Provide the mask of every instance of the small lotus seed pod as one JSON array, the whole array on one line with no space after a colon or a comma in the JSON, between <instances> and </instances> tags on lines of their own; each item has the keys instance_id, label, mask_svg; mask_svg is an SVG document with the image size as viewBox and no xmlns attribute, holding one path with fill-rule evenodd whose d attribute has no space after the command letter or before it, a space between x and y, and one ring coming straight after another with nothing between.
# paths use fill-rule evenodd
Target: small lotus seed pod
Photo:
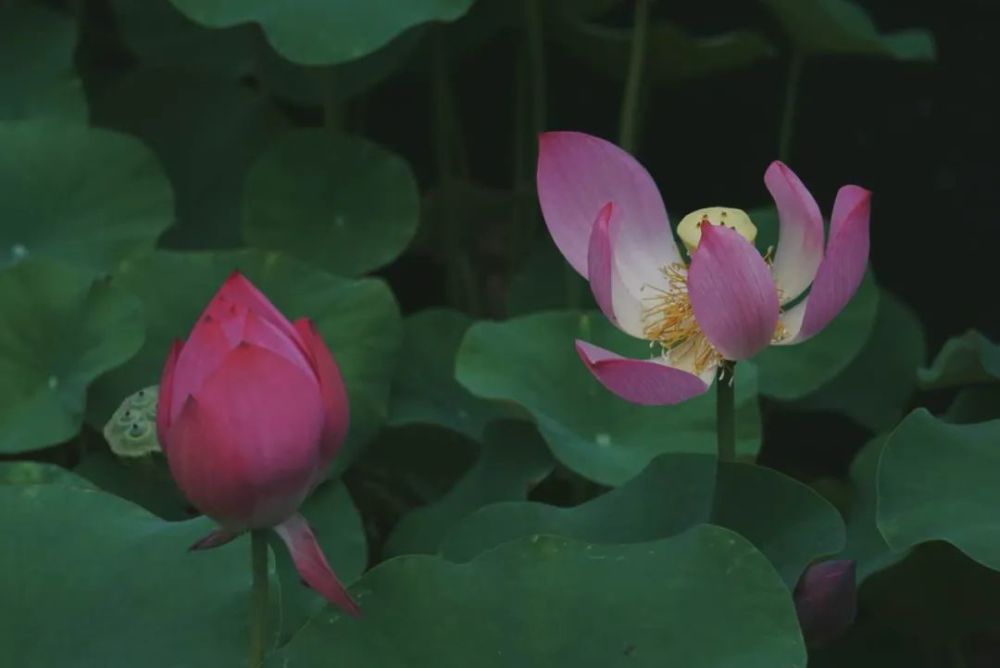
<instances>
[{"instance_id":1,"label":"small lotus seed pod","mask_svg":"<svg viewBox=\"0 0 1000 668\"><path fill-rule=\"evenodd\" d=\"M160 452L161 448L157 436L155 425L155 416L158 397L158 386L152 386L138 391L125 399L104 427L103 433L113 453L121 457L131 458L142 457L154 452Z\"/></svg>"}]
</instances>

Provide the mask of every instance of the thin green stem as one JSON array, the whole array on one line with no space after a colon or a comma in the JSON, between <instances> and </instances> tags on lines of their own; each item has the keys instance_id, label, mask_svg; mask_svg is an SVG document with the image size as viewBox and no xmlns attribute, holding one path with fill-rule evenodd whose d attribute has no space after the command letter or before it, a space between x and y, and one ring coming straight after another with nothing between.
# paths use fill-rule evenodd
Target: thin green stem
<instances>
[{"instance_id":1,"label":"thin green stem","mask_svg":"<svg viewBox=\"0 0 1000 668\"><path fill-rule=\"evenodd\" d=\"M268 551L266 539L266 530L251 530L251 553L252 585L250 615L250 635L249 664L250 668L262 668L264 664L265 654L267 646L268 580Z\"/></svg>"},{"instance_id":2,"label":"thin green stem","mask_svg":"<svg viewBox=\"0 0 1000 668\"><path fill-rule=\"evenodd\" d=\"M736 454L735 432L734 363L723 363L719 368L716 380L716 414L718 457L720 462L730 462L735 460Z\"/></svg>"},{"instance_id":3,"label":"thin green stem","mask_svg":"<svg viewBox=\"0 0 1000 668\"><path fill-rule=\"evenodd\" d=\"M794 125L798 95L798 90L804 63L804 57L800 51L794 51L791 55L785 89L785 93L780 131L778 156L781 161L789 161L792 140L794 132Z\"/></svg>"},{"instance_id":4,"label":"thin green stem","mask_svg":"<svg viewBox=\"0 0 1000 668\"><path fill-rule=\"evenodd\" d=\"M650 8L650 0L635 0L635 15L629 63L621 111L619 139L620 146L630 152L634 152L637 141L639 118L638 108L645 60Z\"/></svg>"}]
</instances>

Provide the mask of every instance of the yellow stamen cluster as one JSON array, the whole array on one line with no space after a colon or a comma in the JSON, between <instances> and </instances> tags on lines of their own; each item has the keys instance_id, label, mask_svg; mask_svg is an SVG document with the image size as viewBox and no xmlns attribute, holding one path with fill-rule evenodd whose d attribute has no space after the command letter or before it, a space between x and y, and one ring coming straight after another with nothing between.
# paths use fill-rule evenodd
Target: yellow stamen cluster
<instances>
[{"instance_id":1,"label":"yellow stamen cluster","mask_svg":"<svg viewBox=\"0 0 1000 668\"><path fill-rule=\"evenodd\" d=\"M654 293L645 297L642 318L645 337L653 343L660 346L664 355L670 357L674 363L682 360L690 360L691 369L698 374L722 361L722 355L710 344L698 325L688 296L687 281L687 269L682 263L674 263L661 270L668 286L664 289L653 286L643 286Z\"/></svg>"}]
</instances>

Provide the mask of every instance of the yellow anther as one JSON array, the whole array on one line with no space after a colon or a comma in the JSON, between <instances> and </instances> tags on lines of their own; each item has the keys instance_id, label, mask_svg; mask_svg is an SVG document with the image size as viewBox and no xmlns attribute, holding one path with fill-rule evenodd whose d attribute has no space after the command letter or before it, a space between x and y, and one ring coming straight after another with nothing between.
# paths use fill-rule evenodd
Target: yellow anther
<instances>
[{"instance_id":1,"label":"yellow anther","mask_svg":"<svg viewBox=\"0 0 1000 668\"><path fill-rule=\"evenodd\" d=\"M755 241L757 230L747 214L743 210L726 207L707 207L692 212L686 215L680 222L677 229L678 235L687 248L689 252L697 248L701 238L701 225L708 224L719 226L723 226L733 229L751 243Z\"/></svg>"}]
</instances>

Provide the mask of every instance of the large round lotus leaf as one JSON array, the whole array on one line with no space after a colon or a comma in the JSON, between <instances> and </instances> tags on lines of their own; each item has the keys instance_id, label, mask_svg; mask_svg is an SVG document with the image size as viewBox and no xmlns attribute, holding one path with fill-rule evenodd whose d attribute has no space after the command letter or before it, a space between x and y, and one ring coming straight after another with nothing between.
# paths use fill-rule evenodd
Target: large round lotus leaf
<instances>
[{"instance_id":1,"label":"large round lotus leaf","mask_svg":"<svg viewBox=\"0 0 1000 668\"><path fill-rule=\"evenodd\" d=\"M0 571L8 575L0 579L0 644L6 664L36 668L139 666L155 668L238 666L246 655L249 594L249 549L245 538L209 552L190 553L187 548L214 528L206 518L177 523L166 522L114 496L66 485L0 485L0 526L9 549L0 550Z\"/></svg>"},{"instance_id":2,"label":"large round lotus leaf","mask_svg":"<svg viewBox=\"0 0 1000 668\"><path fill-rule=\"evenodd\" d=\"M144 457L123 459L113 455L110 451L94 445L86 450L74 471L96 487L106 492L127 500L166 520L175 521L189 519L199 513L186 500L174 481L166 461L161 455L149 455Z\"/></svg>"},{"instance_id":3,"label":"large round lotus leaf","mask_svg":"<svg viewBox=\"0 0 1000 668\"><path fill-rule=\"evenodd\" d=\"M176 224L163 235L160 245L180 249L230 248L243 245L242 234L244 187L252 163L273 135L280 130L283 122L266 97L239 83L221 77L179 69L139 69L102 90L94 98L94 117L97 124L132 134L151 146L160 159L176 193Z\"/></svg>"},{"instance_id":4,"label":"large round lotus leaf","mask_svg":"<svg viewBox=\"0 0 1000 668\"><path fill-rule=\"evenodd\" d=\"M390 560L368 573L352 587L365 615L362 619L349 619L330 609L314 619L283 650L276 665L327 667L333 662L358 668L508 668L512 666L599 667L772 668L805 666L806 658L789 593L764 557L739 535L718 527L702 526L673 538L635 545L597 546L558 537L534 536L510 543L461 565L432 556L408 556ZM725 641L719 641L719 629L725 629Z\"/></svg>"},{"instance_id":5,"label":"large round lotus leaf","mask_svg":"<svg viewBox=\"0 0 1000 668\"><path fill-rule=\"evenodd\" d=\"M844 526L836 509L810 488L771 469L731 462L719 466L717 481L715 459L705 455L669 454L656 458L644 472L618 488L579 506L562 508L534 502L500 503L485 507L460 522L445 540L441 552L450 559L466 560L513 538L536 533L560 535L602 544L635 543L671 536L703 522L727 527L746 537L769 558L789 586L793 586L807 565L819 557L835 554L844 546Z\"/></svg>"},{"instance_id":6,"label":"large round lotus leaf","mask_svg":"<svg viewBox=\"0 0 1000 668\"><path fill-rule=\"evenodd\" d=\"M925 362L926 342L920 321L912 310L890 294L883 292L879 297L876 319L867 342L853 361L834 378L816 392L795 403L795 407L810 410L839 412L849 416L862 425L876 432L891 428L902 418L916 387L918 368Z\"/></svg>"},{"instance_id":7,"label":"large round lotus leaf","mask_svg":"<svg viewBox=\"0 0 1000 668\"><path fill-rule=\"evenodd\" d=\"M840 375L862 351L874 328L879 300L879 291L869 271L855 295L841 313L819 334L803 343L794 345L770 346L754 358L759 368L758 381L761 394L783 400L799 399L817 390Z\"/></svg>"},{"instance_id":8,"label":"large round lotus leaf","mask_svg":"<svg viewBox=\"0 0 1000 668\"><path fill-rule=\"evenodd\" d=\"M908 416L890 436L883 452L878 472L878 526L889 545L898 550L929 541L942 540L952 543L970 557L995 570L1000 570L1000 523L997 519L997 509L1000 505L1000 486L995 481L1000 465L1000 420L968 425L954 425L940 421L921 408Z\"/></svg>"},{"instance_id":9,"label":"large round lotus leaf","mask_svg":"<svg viewBox=\"0 0 1000 668\"><path fill-rule=\"evenodd\" d=\"M182 13L167 0L112 0L111 5L114 11L116 24L124 41L143 64L153 66L182 67L192 71L212 72L235 79L252 73L260 49L258 31L252 26L246 25L224 30L206 28L194 22Z\"/></svg>"},{"instance_id":10,"label":"large round lotus leaf","mask_svg":"<svg viewBox=\"0 0 1000 668\"><path fill-rule=\"evenodd\" d=\"M176 7L197 22L215 28L228 27L247 22L259 23L271 45L288 60L305 65L330 65L356 59L374 51L408 28L432 21L452 21L467 12L473 0L369 0L361 3L344 0L293 0L276 4L270 0L216 0L207 3L202 0L171 0Z\"/></svg>"},{"instance_id":11,"label":"large round lotus leaf","mask_svg":"<svg viewBox=\"0 0 1000 668\"><path fill-rule=\"evenodd\" d=\"M102 280L92 283L87 274L52 262L32 259L0 271L0 435L0 453L15 453L57 444L76 436L83 421L87 387L99 375L127 361L142 346L143 334L141 305L134 298Z\"/></svg>"},{"instance_id":12,"label":"large round lotus leaf","mask_svg":"<svg viewBox=\"0 0 1000 668\"><path fill-rule=\"evenodd\" d=\"M920 385L926 389L941 389L977 383L994 383L1000 380L1000 347L990 341L978 331L971 330L962 335L949 339L938 353L930 367L919 371Z\"/></svg>"},{"instance_id":13,"label":"large round lotus leaf","mask_svg":"<svg viewBox=\"0 0 1000 668\"><path fill-rule=\"evenodd\" d=\"M396 525L383 550L388 555L415 553L435 553L450 529L465 517L487 504L508 501L524 500L532 489L553 470L553 460L547 448L534 427L527 423L504 421L490 425L480 458L445 495L431 504L412 510Z\"/></svg>"},{"instance_id":14,"label":"large round lotus leaf","mask_svg":"<svg viewBox=\"0 0 1000 668\"><path fill-rule=\"evenodd\" d=\"M599 314L571 312L545 312L521 317L504 322L478 322L469 329L457 355L456 374L458 381L479 397L517 402L530 412L557 459L576 472L599 483L618 485L640 472L656 455L668 452L716 452L714 389L704 395L675 406L651 407L631 404L609 393L586 369L574 349L574 339L583 339L630 357L649 357L649 344L621 333ZM742 453L756 453L760 443L760 429L754 365L746 363L737 366L736 385L738 450Z\"/></svg>"},{"instance_id":15,"label":"large round lotus leaf","mask_svg":"<svg viewBox=\"0 0 1000 668\"><path fill-rule=\"evenodd\" d=\"M418 423L437 424L457 431L477 440L482 440L486 424L510 412L495 403L473 396L454 379L456 353L464 335L473 322L471 318L457 311L438 309L414 314L404 320L404 340L400 358L404 362L396 368L391 397L389 423L395 426Z\"/></svg>"},{"instance_id":16,"label":"large round lotus leaf","mask_svg":"<svg viewBox=\"0 0 1000 668\"><path fill-rule=\"evenodd\" d=\"M351 280L337 277L277 254L246 250L214 253L156 252L123 264L115 282L143 299L147 333L146 344L134 359L99 382L87 412L90 423L101 427L124 396L157 381L172 340L187 338L193 323L228 275L238 268L265 293L290 320L305 316L313 319L338 362L347 387L351 408L351 427L348 441L335 465L339 471L385 422L391 379L402 338L401 319L393 295L383 281L376 279Z\"/></svg>"},{"instance_id":17,"label":"large round lotus leaf","mask_svg":"<svg viewBox=\"0 0 1000 668\"><path fill-rule=\"evenodd\" d=\"M255 247L284 251L339 275L358 275L389 263L403 251L414 235L419 216L419 197L414 177L405 160L361 138L338 134L323 128L298 130L287 133L266 149L251 169L246 187L244 234L248 242Z\"/></svg>"},{"instance_id":18,"label":"large round lotus leaf","mask_svg":"<svg viewBox=\"0 0 1000 668\"><path fill-rule=\"evenodd\" d=\"M802 52L808 54L850 54L887 57L903 60L927 61L936 59L936 51L933 37L928 31L919 29L903 30L884 34L879 32L865 10L855 2L848 0L763 0L764 4L782 25L792 43Z\"/></svg>"},{"instance_id":19,"label":"large round lotus leaf","mask_svg":"<svg viewBox=\"0 0 1000 668\"><path fill-rule=\"evenodd\" d=\"M157 238L173 219L173 200L171 190L154 155L137 140L115 132L50 121L18 121L0 124L0 242L0 268L27 256L48 257L94 271L110 270L126 257L152 248Z\"/></svg>"},{"instance_id":20,"label":"large round lotus leaf","mask_svg":"<svg viewBox=\"0 0 1000 668\"><path fill-rule=\"evenodd\" d=\"M0 485L27 485L50 484L61 484L86 488L93 487L87 480L76 475L71 471L56 465L30 461L10 461L8 462L0 462Z\"/></svg>"},{"instance_id":21,"label":"large round lotus leaf","mask_svg":"<svg viewBox=\"0 0 1000 668\"><path fill-rule=\"evenodd\" d=\"M43 117L56 117L86 122L87 106L81 81L77 77L72 62L77 39L76 23L70 15L57 13L40 6L20 1L0 3L0 120L10 120Z\"/></svg>"},{"instance_id":22,"label":"large round lotus leaf","mask_svg":"<svg viewBox=\"0 0 1000 668\"><path fill-rule=\"evenodd\" d=\"M424 25L406 31L381 48L361 58L337 65L325 66L302 66L289 61L269 47L259 48L255 74L269 93L292 101L297 104L318 106L344 102L372 87L406 65L427 31Z\"/></svg>"},{"instance_id":23,"label":"large round lotus leaf","mask_svg":"<svg viewBox=\"0 0 1000 668\"><path fill-rule=\"evenodd\" d=\"M338 481L325 483L315 490L306 501L300 511L309 522L325 555L338 578L343 582L350 583L357 579L366 568L368 555L366 537L361 517L346 487ZM303 584L286 548L275 533L270 538L276 561L276 570L281 582L281 632L283 640L287 640L328 603L313 590Z\"/></svg>"},{"instance_id":24,"label":"large round lotus leaf","mask_svg":"<svg viewBox=\"0 0 1000 668\"><path fill-rule=\"evenodd\" d=\"M878 465L887 437L882 435L867 443L855 457L850 467L850 487L852 494L850 505L844 514L847 531L846 548L837 558L855 560L858 583L862 582L874 573L884 570L906 556L904 551L895 551L887 544L876 523Z\"/></svg>"}]
</instances>

